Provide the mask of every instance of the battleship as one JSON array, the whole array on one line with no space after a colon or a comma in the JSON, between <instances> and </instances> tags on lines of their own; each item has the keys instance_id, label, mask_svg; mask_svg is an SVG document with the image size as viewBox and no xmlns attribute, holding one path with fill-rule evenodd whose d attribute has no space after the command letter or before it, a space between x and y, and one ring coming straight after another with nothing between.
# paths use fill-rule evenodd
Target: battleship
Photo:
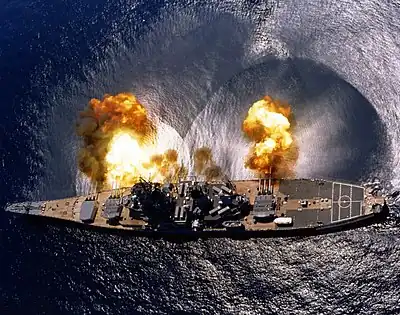
<instances>
[{"instance_id":1,"label":"battleship","mask_svg":"<svg viewBox=\"0 0 400 315\"><path fill-rule=\"evenodd\" d=\"M8 205L6 211L59 222L67 222L85 227L111 231L128 232L136 236L187 237L209 238L216 237L235 237L240 238L302 236L325 234L364 226L386 219L388 212L388 208L385 197L380 191L380 186L378 182L363 185L320 179L275 179L271 177L262 179L227 181L198 181L194 178L190 180L180 180L176 183L163 184L150 182L143 179L131 187L107 190L80 196L56 200L17 203Z\"/></svg>"}]
</instances>

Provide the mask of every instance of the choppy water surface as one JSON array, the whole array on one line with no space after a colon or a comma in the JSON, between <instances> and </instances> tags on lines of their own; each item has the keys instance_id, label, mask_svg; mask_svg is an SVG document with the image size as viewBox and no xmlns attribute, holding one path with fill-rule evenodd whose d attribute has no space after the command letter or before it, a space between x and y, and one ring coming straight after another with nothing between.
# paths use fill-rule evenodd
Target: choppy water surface
<instances>
[{"instance_id":1,"label":"choppy water surface","mask_svg":"<svg viewBox=\"0 0 400 315\"><path fill-rule=\"evenodd\" d=\"M68 196L84 190L85 182L77 172L75 158L78 145L74 132L76 114L90 98L123 91L132 91L159 121L160 136L185 153L194 146L207 144L214 148L217 161L234 179L249 176L241 163L248 146L240 137L240 123L249 105L266 94L285 99L292 105L297 121L295 133L300 146L300 158L296 172L300 176L330 177L356 180L380 176L388 187L398 187L400 178L399 129L400 41L400 11L398 3L377 1L282 1L277 2L221 1L190 1L180 4L173 1L57 1L37 0L32 2L14 1L5 4L0 14L0 86L2 94L0 125L0 204L28 198L54 198ZM400 314L398 229L395 225L379 226L314 238L237 241L213 240L179 244L95 233L16 219L0 214L0 314L130 314L134 313L267 314Z\"/></svg>"}]
</instances>

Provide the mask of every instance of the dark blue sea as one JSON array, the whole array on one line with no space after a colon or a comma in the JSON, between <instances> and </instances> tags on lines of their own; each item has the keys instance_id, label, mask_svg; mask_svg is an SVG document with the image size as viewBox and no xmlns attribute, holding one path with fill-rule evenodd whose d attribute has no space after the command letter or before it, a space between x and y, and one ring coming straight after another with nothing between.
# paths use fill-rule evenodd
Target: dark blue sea
<instances>
[{"instance_id":1,"label":"dark blue sea","mask_svg":"<svg viewBox=\"0 0 400 315\"><path fill-rule=\"evenodd\" d=\"M77 171L76 156L80 141L75 135L75 123L78 114L92 97L100 98L106 93L133 92L161 123L165 141L188 147L207 145L213 148L216 161L232 179L245 177L242 158L247 149L241 137L240 124L250 104L267 94L287 100L292 106L296 119L295 134L301 150L296 172L299 177L317 177L365 181L379 177L388 191L400 186L400 90L400 7L397 1L367 1L289 0L261 1L233 0L208 1L56 0L18 1L6 0L0 7L0 314L353 314L400 314L400 227L393 221L351 231L317 237L237 241L227 239L171 242L102 233L12 216L2 211L7 203L25 200L59 198L84 193L87 182Z\"/></svg>"}]
</instances>

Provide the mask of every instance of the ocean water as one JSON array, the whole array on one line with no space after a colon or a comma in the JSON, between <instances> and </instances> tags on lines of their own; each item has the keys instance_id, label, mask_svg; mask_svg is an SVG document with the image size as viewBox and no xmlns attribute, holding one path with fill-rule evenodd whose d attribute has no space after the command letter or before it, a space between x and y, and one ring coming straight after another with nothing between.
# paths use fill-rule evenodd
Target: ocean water
<instances>
[{"instance_id":1,"label":"ocean water","mask_svg":"<svg viewBox=\"0 0 400 315\"><path fill-rule=\"evenodd\" d=\"M287 100L292 106L296 119L295 135L300 145L300 157L296 175L361 180L379 177L388 190L398 188L400 177L399 139L400 33L400 8L398 2L366 1L185 1L40 1L10 1L3 3L0 13L0 83L1 96L0 137L0 208L8 202L30 199L58 198L84 192L87 183L77 171L75 156L79 143L74 133L75 118L90 98L125 91L133 92L158 120L160 138L187 153L193 146L208 145L214 148L214 157L232 178L249 177L241 162L249 147L240 136L240 124L249 105L266 94ZM177 243L90 232L62 225L49 225L8 215L0 210L0 314L353 314L400 314L399 272L400 250L398 225L394 222L331 235L296 239L272 239L243 241L217 240Z\"/></svg>"},{"instance_id":2,"label":"ocean water","mask_svg":"<svg viewBox=\"0 0 400 315\"><path fill-rule=\"evenodd\" d=\"M245 314L400 314L399 271L400 240L397 226L375 226L353 231L316 237L292 239L261 239L244 241L217 239L183 243L173 243L161 240L139 239L91 232L60 226L51 226L14 219L8 226L11 231L3 231L1 240L2 272L0 291L2 302L2 314Z\"/></svg>"}]
</instances>

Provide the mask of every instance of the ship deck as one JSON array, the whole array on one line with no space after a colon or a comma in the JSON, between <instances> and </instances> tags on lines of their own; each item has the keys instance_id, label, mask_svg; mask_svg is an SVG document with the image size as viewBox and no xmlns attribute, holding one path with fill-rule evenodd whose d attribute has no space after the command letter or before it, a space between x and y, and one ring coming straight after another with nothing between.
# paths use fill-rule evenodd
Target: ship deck
<instances>
[{"instance_id":1,"label":"ship deck","mask_svg":"<svg viewBox=\"0 0 400 315\"><path fill-rule=\"evenodd\" d=\"M300 228L318 225L325 225L339 222L372 213L372 205L377 202L383 203L383 199L372 198L365 198L364 187L358 185L339 182L322 181L303 179L298 179L294 180L281 180L277 182L272 181L273 193L283 198L289 196L287 203L281 205L278 213L293 218L293 228ZM235 183L239 193L248 193L253 204L260 183L257 181L237 181ZM244 222L247 229L272 229L275 227L274 223L254 223L253 217L251 213ZM309 206L305 208L299 206L300 200L309 200Z\"/></svg>"},{"instance_id":2,"label":"ship deck","mask_svg":"<svg viewBox=\"0 0 400 315\"><path fill-rule=\"evenodd\" d=\"M277 208L277 214L292 218L294 224L290 227L278 227L274 222L255 222L252 212L242 220L245 230L252 231L283 229L297 229L328 225L364 216L373 213L372 205L377 203L384 204L384 197L374 197L365 194L365 190L362 186L332 181L296 179L297 180L282 180L272 181L273 193L280 201ZM26 213L26 208L30 209L29 214L49 217L81 223L80 218L80 213L82 205L89 196L81 196L43 202L13 204L8 207L7 211ZM98 192L92 196L96 203L98 208L93 221L90 225L113 229L144 230L147 223L140 219L131 218L129 209L123 207L119 224L110 225L104 217L102 209L106 200L117 191ZM238 193L247 195L252 205L261 183L257 180L245 180L243 181L234 181ZM130 192L130 188L118 190L118 196L127 196ZM300 207L300 201L308 200L308 207ZM282 201L288 196L287 202Z\"/></svg>"}]
</instances>

